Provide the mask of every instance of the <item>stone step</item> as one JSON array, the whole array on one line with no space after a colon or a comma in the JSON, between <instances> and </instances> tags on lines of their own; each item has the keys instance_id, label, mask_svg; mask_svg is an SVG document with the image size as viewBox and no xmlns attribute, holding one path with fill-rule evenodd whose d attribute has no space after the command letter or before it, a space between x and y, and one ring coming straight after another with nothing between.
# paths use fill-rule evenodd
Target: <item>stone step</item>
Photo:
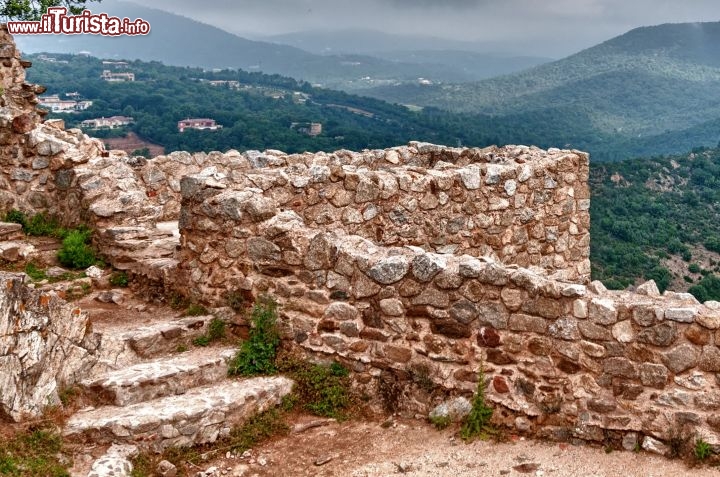
<instances>
[{"instance_id":1,"label":"stone step","mask_svg":"<svg viewBox=\"0 0 720 477\"><path fill-rule=\"evenodd\" d=\"M0 222L0 241L15 240L23 237L22 229L22 225L15 223Z\"/></svg>"},{"instance_id":2,"label":"stone step","mask_svg":"<svg viewBox=\"0 0 720 477\"><path fill-rule=\"evenodd\" d=\"M220 437L227 436L233 426L240 425L254 415L280 404L283 397L291 393L293 381L284 377L261 377L241 380L226 380L222 382L189 390L186 394L165 397L124 407L107 406L81 411L70 417L63 430L65 438L102 444L115 443L133 443L158 452L171 447L181 447L214 442Z\"/></svg>"},{"instance_id":3,"label":"stone step","mask_svg":"<svg viewBox=\"0 0 720 477\"><path fill-rule=\"evenodd\" d=\"M87 379L96 379L111 371L135 365L146 360L176 353L179 348L189 346L192 340L206 333L209 323L215 316L207 315L205 316L176 318L172 316L158 316L145 324L130 320L126 322L120 320L93 322L93 337L98 341L99 349L98 361Z\"/></svg>"},{"instance_id":4,"label":"stone step","mask_svg":"<svg viewBox=\"0 0 720 477\"><path fill-rule=\"evenodd\" d=\"M236 348L195 348L190 351L172 356L141 363L105 373L97 379L81 381L81 386L98 398L102 403L120 406L125 406L155 399L166 396L184 394L188 389L221 381L227 376L227 364L236 352Z\"/></svg>"}]
</instances>

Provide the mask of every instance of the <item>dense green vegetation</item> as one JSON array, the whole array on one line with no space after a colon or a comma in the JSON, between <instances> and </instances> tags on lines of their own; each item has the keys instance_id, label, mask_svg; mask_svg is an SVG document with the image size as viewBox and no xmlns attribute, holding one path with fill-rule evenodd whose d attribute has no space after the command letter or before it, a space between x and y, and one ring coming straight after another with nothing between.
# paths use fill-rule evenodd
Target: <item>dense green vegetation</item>
<instances>
[{"instance_id":1,"label":"dense green vegetation","mask_svg":"<svg viewBox=\"0 0 720 477\"><path fill-rule=\"evenodd\" d=\"M720 299L720 279L711 272L720 272L718 252L720 244L720 149L698 149L693 153L682 156L632 160L609 164L594 164L591 168L591 219L591 260L593 267L593 276L612 288L623 288L641 279L655 279L662 290L674 280L682 279L683 273L701 274L702 278L689 290L701 300ZM671 256L677 257L676 262L685 263L684 271L674 278L667 265ZM697 253L705 257L705 269L694 262Z\"/></svg>"},{"instance_id":2,"label":"dense green vegetation","mask_svg":"<svg viewBox=\"0 0 720 477\"><path fill-rule=\"evenodd\" d=\"M5 214L3 221L22 224L24 233L30 236L51 236L62 240L62 246L58 251L57 258L62 265L75 269L86 268L98 262L95 251L91 244L92 231L84 225L74 229L66 229L60 226L58 220L54 217L50 217L43 213L38 213L30 217L20 210L12 209Z\"/></svg>"},{"instance_id":3,"label":"dense green vegetation","mask_svg":"<svg viewBox=\"0 0 720 477\"><path fill-rule=\"evenodd\" d=\"M136 81L129 83L108 83L99 78L104 67L99 59L80 56L57 56L69 63L53 63L35 59L34 67L28 71L28 80L48 86L48 95L76 92L95 103L89 110L73 114L58 114L71 126L79 124L82 120L101 116L124 115L136 119L131 129L144 138L173 150L205 151L212 150L276 148L287 151L381 148L417 140L454 144L486 145L496 138L494 134L488 134L487 124L459 115L436 111L418 113L377 100L355 96L341 92L317 88L288 78L231 70L208 72L195 68L168 67L158 63L131 62L127 69L136 73ZM210 117L224 128L216 131L177 130L177 122L188 117ZM291 128L291 123L322 122L323 134L311 137ZM238 80L242 86L239 91L225 86L213 86L203 80ZM92 134L103 136L103 131Z\"/></svg>"}]
</instances>

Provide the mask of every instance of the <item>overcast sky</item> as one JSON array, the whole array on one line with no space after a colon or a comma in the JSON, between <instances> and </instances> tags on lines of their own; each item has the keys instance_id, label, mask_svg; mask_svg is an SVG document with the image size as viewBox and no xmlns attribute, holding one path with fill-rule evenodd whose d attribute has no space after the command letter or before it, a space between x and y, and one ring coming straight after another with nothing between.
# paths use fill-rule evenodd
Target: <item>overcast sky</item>
<instances>
[{"instance_id":1,"label":"overcast sky","mask_svg":"<svg viewBox=\"0 0 720 477\"><path fill-rule=\"evenodd\" d=\"M215 25L231 32L253 37L306 30L356 28L366 28L401 34L421 34L455 39L519 45L527 53L561 57L641 26L672 22L720 21L720 0L202 0L154 0L151 6L177 13Z\"/></svg>"}]
</instances>

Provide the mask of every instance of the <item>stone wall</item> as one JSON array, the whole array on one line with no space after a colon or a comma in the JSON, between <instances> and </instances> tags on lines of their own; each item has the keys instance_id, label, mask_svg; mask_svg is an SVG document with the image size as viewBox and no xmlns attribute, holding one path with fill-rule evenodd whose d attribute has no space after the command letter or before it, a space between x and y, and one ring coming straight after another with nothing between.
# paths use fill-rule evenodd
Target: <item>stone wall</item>
<instances>
[{"instance_id":1,"label":"stone wall","mask_svg":"<svg viewBox=\"0 0 720 477\"><path fill-rule=\"evenodd\" d=\"M387 246L351 232L341 220L320 228L317 222L308 225L301 213L281 206L272 186L283 170L269 170L257 175L255 187L243 181L239 190L228 180L197 176L182 179L181 246L177 290L190 292L198 300L218 306L268 293L279 301L284 339L314 356L339 358L351 366L359 383L372 383L388 371L407 378L420 369L438 387L450 392L470 393L475 389L478 370L482 363L488 380L488 400L500 405L497 416L521 432L562 440L577 438L598 442L647 436L651 445L663 445L652 440L668 441L677 432L700 432L708 442L720 445L720 393L716 389L716 373L720 372L720 334L720 303L699 304L691 295L670 293L661 296L652 282L641 286L638 293L608 292L600 283L584 284L558 280L555 270L530 269L464 253L444 254L414 246ZM413 397L416 409L430 403Z\"/></svg>"},{"instance_id":2,"label":"stone wall","mask_svg":"<svg viewBox=\"0 0 720 477\"><path fill-rule=\"evenodd\" d=\"M89 328L88 314L60 299L53 293L46 293L29 288L24 284L28 277L23 274L0 273L0 364L0 417L15 420L40 416L46 407L61 403L58 394L63 387L71 385L82 377L95 363L94 353L97 347Z\"/></svg>"},{"instance_id":3,"label":"stone wall","mask_svg":"<svg viewBox=\"0 0 720 477\"><path fill-rule=\"evenodd\" d=\"M239 168L226 180L219 183L243 194L250 189L272 201L277 210L293 210L303 218L306 227L319 230L333 230L340 227L347 233L358 235L384 246L410 245L437 252L495 257L499 262L541 267L561 278L584 282L589 279L589 224L588 157L583 153L555 150L547 152L533 148L517 147L477 149L453 149L415 143L409 146L357 154L274 156L277 166L251 169L244 173ZM457 160L459 164L449 164L446 160ZM425 164L429 169L409 164ZM234 192L226 192L220 200Z\"/></svg>"},{"instance_id":4,"label":"stone wall","mask_svg":"<svg viewBox=\"0 0 720 477\"><path fill-rule=\"evenodd\" d=\"M20 59L20 55L4 24L0 26L0 85L2 89L0 100L0 214L14 208L31 213L43 211L60 217L68 225L74 225L81 221L77 195L71 188L69 178L74 167L102 154L103 148L101 141L91 139L78 130L65 131L62 121L55 120L42 123L45 112L36 108L38 101L36 95L46 91L43 86L25 83L25 68L30 67L30 63Z\"/></svg>"}]
</instances>

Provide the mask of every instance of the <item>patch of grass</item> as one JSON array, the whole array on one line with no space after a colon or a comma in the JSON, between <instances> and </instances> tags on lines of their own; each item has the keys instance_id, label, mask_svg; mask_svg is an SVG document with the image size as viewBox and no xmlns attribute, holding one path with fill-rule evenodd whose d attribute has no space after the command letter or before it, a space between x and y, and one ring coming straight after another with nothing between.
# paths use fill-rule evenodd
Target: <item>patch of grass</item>
<instances>
[{"instance_id":1,"label":"patch of grass","mask_svg":"<svg viewBox=\"0 0 720 477\"><path fill-rule=\"evenodd\" d=\"M226 323L222 320L218 318L213 318L209 323L207 332L203 335L194 339L192 343L196 346L204 347L214 342L224 339L226 335L225 326L226 328Z\"/></svg>"},{"instance_id":2,"label":"patch of grass","mask_svg":"<svg viewBox=\"0 0 720 477\"><path fill-rule=\"evenodd\" d=\"M24 272L34 281L39 281L46 280L50 283L53 283L61 281L67 281L74 280L85 277L85 273L66 272L59 276L55 276L51 277L47 275L45 270L41 268L33 262L28 262L24 268ZM82 284L83 288L88 287L88 292L90 286L87 284Z\"/></svg>"},{"instance_id":3,"label":"patch of grass","mask_svg":"<svg viewBox=\"0 0 720 477\"><path fill-rule=\"evenodd\" d=\"M58 260L65 266L76 269L86 268L96 263L96 254L92 247L89 245L92 232L88 229L82 228L71 230L64 238L61 248L58 252Z\"/></svg>"},{"instance_id":4,"label":"patch of grass","mask_svg":"<svg viewBox=\"0 0 720 477\"><path fill-rule=\"evenodd\" d=\"M487 406L485 402L485 377L482 365L478 372L478 381L477 390L472 403L472 407L470 413L465 419L460 431L460 437L468 443L476 438L485 439L490 435L494 434L495 430L489 425L493 414L493 409Z\"/></svg>"},{"instance_id":5,"label":"patch of grass","mask_svg":"<svg viewBox=\"0 0 720 477\"><path fill-rule=\"evenodd\" d=\"M705 441L700 437L698 437L695 442L694 451L694 457L699 461L703 461L709 458L713 453L712 447L709 443Z\"/></svg>"},{"instance_id":6,"label":"patch of grass","mask_svg":"<svg viewBox=\"0 0 720 477\"><path fill-rule=\"evenodd\" d=\"M64 457L62 453L62 437L54 431L46 429L35 429L7 440L0 441L0 475L11 477L69 477L67 462L63 463Z\"/></svg>"},{"instance_id":7,"label":"patch of grass","mask_svg":"<svg viewBox=\"0 0 720 477\"><path fill-rule=\"evenodd\" d=\"M129 279L126 272L119 271L112 273L109 279L109 283L113 286L118 287L127 287L129 283Z\"/></svg>"},{"instance_id":8,"label":"patch of grass","mask_svg":"<svg viewBox=\"0 0 720 477\"><path fill-rule=\"evenodd\" d=\"M40 269L37 265L32 262L26 264L24 271L33 281L41 281L47 278L44 270Z\"/></svg>"},{"instance_id":9,"label":"patch of grass","mask_svg":"<svg viewBox=\"0 0 720 477\"><path fill-rule=\"evenodd\" d=\"M177 352L175 353L183 353L188 351L189 349L187 345L185 344L178 344L175 351Z\"/></svg>"},{"instance_id":10,"label":"patch of grass","mask_svg":"<svg viewBox=\"0 0 720 477\"><path fill-rule=\"evenodd\" d=\"M185 316L204 316L209 314L208 310L204 306L197 304L190 304L187 308L185 312Z\"/></svg>"},{"instance_id":11,"label":"patch of grass","mask_svg":"<svg viewBox=\"0 0 720 477\"><path fill-rule=\"evenodd\" d=\"M66 233L65 229L61 228L56 218L47 216L43 213L38 213L28 220L26 222L23 227L25 234L32 236L52 236L62 238Z\"/></svg>"},{"instance_id":12,"label":"patch of grass","mask_svg":"<svg viewBox=\"0 0 720 477\"><path fill-rule=\"evenodd\" d=\"M437 430L443 430L447 428L452 422L451 416L432 416L428 418Z\"/></svg>"},{"instance_id":13,"label":"patch of grass","mask_svg":"<svg viewBox=\"0 0 720 477\"><path fill-rule=\"evenodd\" d=\"M79 284L79 288L77 285L67 289L65 296L65 301L73 301L81 298L86 296L91 293L92 288L90 284L84 282Z\"/></svg>"},{"instance_id":14,"label":"patch of grass","mask_svg":"<svg viewBox=\"0 0 720 477\"><path fill-rule=\"evenodd\" d=\"M348 418L348 412L352 401L350 391L349 370L336 361L329 365L315 364L290 358L278 363L281 371L288 374L296 383L294 393L297 397L297 402L306 410L320 416L344 420Z\"/></svg>"},{"instance_id":15,"label":"patch of grass","mask_svg":"<svg viewBox=\"0 0 720 477\"><path fill-rule=\"evenodd\" d=\"M229 437L231 450L237 453L241 453L272 437L286 434L289 429L283 418L283 413L277 409L271 409L252 418L242 426L234 428L231 432Z\"/></svg>"},{"instance_id":16,"label":"patch of grass","mask_svg":"<svg viewBox=\"0 0 720 477\"><path fill-rule=\"evenodd\" d=\"M21 224L26 235L33 236L50 236L59 238L63 238L67 235L68 231L60 226L57 218L49 216L41 212L29 217L23 212L16 209L12 209L6 213L3 221Z\"/></svg>"},{"instance_id":17,"label":"patch of grass","mask_svg":"<svg viewBox=\"0 0 720 477\"><path fill-rule=\"evenodd\" d=\"M270 298L262 298L257 301L253 308L250 319L251 325L248 339L242 343L238 352L229 365L229 375L254 376L252 375L274 374L277 370L275 363L278 348L280 344L280 337L277 325L277 303Z\"/></svg>"}]
</instances>

